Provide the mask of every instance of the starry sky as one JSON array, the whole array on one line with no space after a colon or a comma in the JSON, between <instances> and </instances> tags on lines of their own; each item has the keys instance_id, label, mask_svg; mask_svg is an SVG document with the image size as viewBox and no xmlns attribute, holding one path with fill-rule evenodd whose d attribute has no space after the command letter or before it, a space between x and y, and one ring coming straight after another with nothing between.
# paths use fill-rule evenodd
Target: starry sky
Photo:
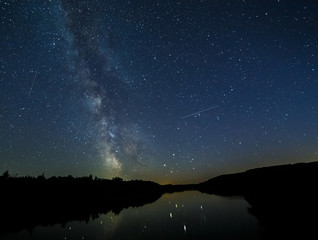
<instances>
[{"instance_id":1,"label":"starry sky","mask_svg":"<svg viewBox=\"0 0 318 240\"><path fill-rule=\"evenodd\" d=\"M106 178L119 176L125 179L137 179L152 180L162 183L186 183L199 182L220 174L245 170L249 168L287 163L316 161L318 157L318 2L306 0L285 1L281 0L179 0L106 0L0 0L0 171L9 170L11 174L26 175L90 175Z\"/></svg>"}]
</instances>

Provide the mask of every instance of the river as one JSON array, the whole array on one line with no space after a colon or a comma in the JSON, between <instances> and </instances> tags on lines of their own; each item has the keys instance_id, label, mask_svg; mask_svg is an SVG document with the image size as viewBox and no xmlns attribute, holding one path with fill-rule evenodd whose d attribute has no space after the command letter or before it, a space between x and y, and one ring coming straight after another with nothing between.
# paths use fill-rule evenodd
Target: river
<instances>
[{"instance_id":1,"label":"river","mask_svg":"<svg viewBox=\"0 0 318 240\"><path fill-rule=\"evenodd\" d=\"M153 203L145 205L141 207L123 209L119 214L110 212L91 219L87 222L81 222L77 221L69 222L64 225L58 224L51 226L37 226L31 232L24 230L17 233L11 233L0 237L0 239L80 239L150 239L236 239L260 239L262 230L256 218L248 212L249 205L243 198L237 197L224 197L206 194L195 191L188 191L179 193L165 194L159 199Z\"/></svg>"}]
</instances>

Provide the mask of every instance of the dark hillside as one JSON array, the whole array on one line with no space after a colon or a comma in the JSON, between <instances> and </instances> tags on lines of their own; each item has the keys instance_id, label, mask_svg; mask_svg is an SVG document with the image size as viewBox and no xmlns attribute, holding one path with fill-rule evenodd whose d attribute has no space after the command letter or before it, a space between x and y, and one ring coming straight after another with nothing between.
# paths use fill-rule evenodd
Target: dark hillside
<instances>
[{"instance_id":1,"label":"dark hillside","mask_svg":"<svg viewBox=\"0 0 318 240\"><path fill-rule=\"evenodd\" d=\"M318 172L318 162L303 163L260 168L249 170L245 172L234 174L224 175L211 179L206 182L199 184L198 188L202 192L223 195L242 195L250 205L249 212L257 218L264 229L264 234L267 239L284 239L289 238L310 239L314 236L317 236L316 229L318 222L317 218L318 212L318 196L317 192Z\"/></svg>"}]
</instances>

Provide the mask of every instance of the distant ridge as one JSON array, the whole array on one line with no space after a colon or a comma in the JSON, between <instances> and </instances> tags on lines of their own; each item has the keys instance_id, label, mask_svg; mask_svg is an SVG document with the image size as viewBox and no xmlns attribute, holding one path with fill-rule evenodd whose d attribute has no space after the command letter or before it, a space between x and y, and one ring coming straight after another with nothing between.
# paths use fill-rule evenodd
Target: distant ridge
<instances>
[{"instance_id":1,"label":"distant ridge","mask_svg":"<svg viewBox=\"0 0 318 240\"><path fill-rule=\"evenodd\" d=\"M263 235L267 239L313 239L317 237L318 213L318 196L317 192L318 174L318 162L312 162L310 163L301 163L251 169L244 172L219 176L202 183L197 186L201 192L226 196L243 196L250 205L248 211L257 218L265 230Z\"/></svg>"},{"instance_id":2,"label":"distant ridge","mask_svg":"<svg viewBox=\"0 0 318 240\"><path fill-rule=\"evenodd\" d=\"M309 163L301 163L281 165L266 167L251 169L244 172L221 175L202 183L198 184L198 189L202 192L224 195L240 195L268 193L273 191L279 194L290 192L294 192L297 188L297 191L303 191L314 190L310 188L318 182L318 162L311 162Z\"/></svg>"}]
</instances>

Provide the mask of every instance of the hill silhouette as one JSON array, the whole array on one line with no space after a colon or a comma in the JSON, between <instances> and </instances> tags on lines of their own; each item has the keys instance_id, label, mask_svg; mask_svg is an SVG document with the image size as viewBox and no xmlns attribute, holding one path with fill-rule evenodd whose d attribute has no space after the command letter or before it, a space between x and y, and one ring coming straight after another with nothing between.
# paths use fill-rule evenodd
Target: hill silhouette
<instances>
[{"instance_id":1,"label":"hill silhouette","mask_svg":"<svg viewBox=\"0 0 318 240\"><path fill-rule=\"evenodd\" d=\"M281 195L290 194L297 190L298 193L303 192L309 193L307 192L309 191L313 193L313 184L318 178L318 162L314 162L310 163L301 163L275 166L252 169L247 171L233 174L221 175L211 179L198 185L198 189L202 192L224 195L252 195L259 194L264 195L268 193L275 193Z\"/></svg>"},{"instance_id":2,"label":"hill silhouette","mask_svg":"<svg viewBox=\"0 0 318 240\"><path fill-rule=\"evenodd\" d=\"M250 205L249 213L255 216L264 228L264 236L271 238L280 238L297 237L301 238L308 237L317 236L316 229L318 222L317 218L318 212L318 197L316 189L318 180L318 162L302 163L259 168L250 170L240 173L224 175L218 176L198 185L198 189L202 192L227 196L231 196L236 195L243 196Z\"/></svg>"}]
</instances>

